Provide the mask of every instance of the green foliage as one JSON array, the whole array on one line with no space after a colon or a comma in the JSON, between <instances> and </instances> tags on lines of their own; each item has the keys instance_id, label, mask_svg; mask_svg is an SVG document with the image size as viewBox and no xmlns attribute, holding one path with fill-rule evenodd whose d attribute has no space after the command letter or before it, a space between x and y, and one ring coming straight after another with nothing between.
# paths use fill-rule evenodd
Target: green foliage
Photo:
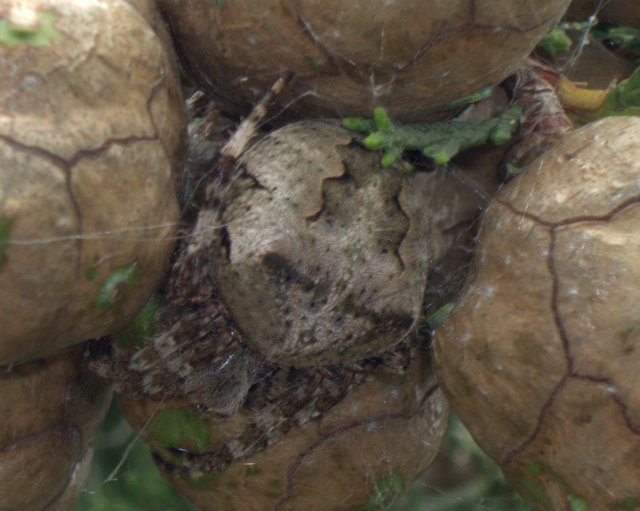
<instances>
[{"instance_id":1,"label":"green foliage","mask_svg":"<svg viewBox=\"0 0 640 511\"><path fill-rule=\"evenodd\" d=\"M169 409L158 412L153 418L149 428L149 434L157 441L168 447L184 447L186 443L192 443L194 449L201 453L205 451L208 444L210 431L208 425L201 421L198 413L192 408L178 409L180 410Z\"/></svg>"},{"instance_id":2,"label":"green foliage","mask_svg":"<svg viewBox=\"0 0 640 511\"><path fill-rule=\"evenodd\" d=\"M368 511L389 510L394 503L399 500L406 490L406 486L404 478L399 474L392 474L391 476L377 481L374 486L370 495L369 500L366 505L355 509L354 511Z\"/></svg>"},{"instance_id":3,"label":"green foliage","mask_svg":"<svg viewBox=\"0 0 640 511\"><path fill-rule=\"evenodd\" d=\"M6 19L0 19L0 43L10 47L16 46L22 44L27 44L33 46L45 46L51 44L51 41L63 37L53 26L56 17L53 13L42 11L39 14L40 18L40 22L37 27L30 29L13 25Z\"/></svg>"},{"instance_id":4,"label":"green foliage","mask_svg":"<svg viewBox=\"0 0 640 511\"><path fill-rule=\"evenodd\" d=\"M137 261L127 266L114 270L108 275L100 289L99 289L94 302L97 307L104 308L108 308L118 306L129 294L139 282L139 275Z\"/></svg>"},{"instance_id":5,"label":"green foliage","mask_svg":"<svg viewBox=\"0 0 640 511\"><path fill-rule=\"evenodd\" d=\"M8 220L0 218L0 268L4 262L4 253L8 244L11 226L11 222Z\"/></svg>"},{"instance_id":6,"label":"green foliage","mask_svg":"<svg viewBox=\"0 0 640 511\"><path fill-rule=\"evenodd\" d=\"M604 22L600 22L594 26L591 32L591 36L595 39L602 42L608 48L636 58L640 58L640 30L636 28L621 26Z\"/></svg>"},{"instance_id":7,"label":"green foliage","mask_svg":"<svg viewBox=\"0 0 640 511\"><path fill-rule=\"evenodd\" d=\"M362 142L368 149L384 151L381 162L384 167L388 167L407 149L420 150L424 155L433 159L436 164L445 164L458 153L466 149L490 143L501 144L509 140L511 136L517 129L520 115L520 107L512 107L498 117L486 120L465 122L447 121L421 124L393 125L383 108L376 108L373 113L373 122L360 118L343 118L343 124L347 129L369 134Z\"/></svg>"},{"instance_id":8,"label":"green foliage","mask_svg":"<svg viewBox=\"0 0 640 511\"><path fill-rule=\"evenodd\" d=\"M434 330L444 323L449 314L452 312L455 307L455 303L448 303L437 310L427 315L426 320L429 327Z\"/></svg>"},{"instance_id":9,"label":"green foliage","mask_svg":"<svg viewBox=\"0 0 640 511\"><path fill-rule=\"evenodd\" d=\"M135 437L120 414L115 400L96 438L96 447L91 471L77 502L71 511L142 511L159 510L182 511L197 511L179 496L167 481L161 477L151 457L149 449L141 440L137 442L112 480L104 482L123 459L123 454Z\"/></svg>"},{"instance_id":10,"label":"green foliage","mask_svg":"<svg viewBox=\"0 0 640 511\"><path fill-rule=\"evenodd\" d=\"M452 101L445 106L445 108L449 108L458 106L462 106L477 102L490 96L493 90L493 86L490 85L472 93L459 98Z\"/></svg>"},{"instance_id":11,"label":"green foliage","mask_svg":"<svg viewBox=\"0 0 640 511\"><path fill-rule=\"evenodd\" d=\"M158 295L152 297L143 308L130 323L115 334L114 339L121 348L142 347L148 342L155 333L155 321L158 313L162 307L168 304L168 300L162 296Z\"/></svg>"},{"instance_id":12,"label":"green foliage","mask_svg":"<svg viewBox=\"0 0 640 511\"><path fill-rule=\"evenodd\" d=\"M571 494L567 495L567 500L570 506L571 511L589 511L589 508L586 502L582 499Z\"/></svg>"},{"instance_id":13,"label":"green foliage","mask_svg":"<svg viewBox=\"0 0 640 511\"><path fill-rule=\"evenodd\" d=\"M622 82L607 94L603 104L596 114L598 118L610 116L622 116L627 115L632 116L636 116L640 115L640 68L637 68L630 76L630 77Z\"/></svg>"},{"instance_id":14,"label":"green foliage","mask_svg":"<svg viewBox=\"0 0 640 511\"><path fill-rule=\"evenodd\" d=\"M554 27L550 32L538 45L538 47L544 50L553 56L560 54L565 54L569 52L572 42L570 38L562 28L558 27Z\"/></svg>"}]
</instances>

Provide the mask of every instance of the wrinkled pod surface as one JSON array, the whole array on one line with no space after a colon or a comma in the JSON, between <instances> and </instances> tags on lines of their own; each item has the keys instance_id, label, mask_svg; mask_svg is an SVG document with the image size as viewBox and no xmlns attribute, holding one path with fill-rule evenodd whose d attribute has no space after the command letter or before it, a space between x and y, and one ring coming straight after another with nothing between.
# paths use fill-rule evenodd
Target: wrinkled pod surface
<instances>
[{"instance_id":1,"label":"wrinkled pod surface","mask_svg":"<svg viewBox=\"0 0 640 511\"><path fill-rule=\"evenodd\" d=\"M0 365L57 353L69 345L108 334L132 319L147 300L165 272L174 241L178 214L174 175L181 161L183 118L181 92L167 36L152 3L144 1L7 0L0 11L0 166L0 324Z\"/></svg>"},{"instance_id":2,"label":"wrinkled pod surface","mask_svg":"<svg viewBox=\"0 0 640 511\"><path fill-rule=\"evenodd\" d=\"M185 66L204 89L211 91L223 109L234 114L245 112L272 83L285 71L295 73L294 81L278 100L285 116L324 117L367 116L376 107L384 106L394 119L405 122L423 121L450 101L501 81L515 71L521 62L562 16L570 0L469 0L463 1L431 0L426 8L422 0L349 0L287 0L276 4L270 0L159 0L159 4L170 25Z\"/></svg>"},{"instance_id":3,"label":"wrinkled pod surface","mask_svg":"<svg viewBox=\"0 0 640 511\"><path fill-rule=\"evenodd\" d=\"M434 349L436 371L446 397L482 448L499 463L509 481L540 509L633 509L640 501L640 397L636 379L640 349L640 271L638 253L640 246L640 119L632 117L605 118L570 133L499 192L483 217L477 248L467 286L453 313L435 334Z\"/></svg>"}]
</instances>

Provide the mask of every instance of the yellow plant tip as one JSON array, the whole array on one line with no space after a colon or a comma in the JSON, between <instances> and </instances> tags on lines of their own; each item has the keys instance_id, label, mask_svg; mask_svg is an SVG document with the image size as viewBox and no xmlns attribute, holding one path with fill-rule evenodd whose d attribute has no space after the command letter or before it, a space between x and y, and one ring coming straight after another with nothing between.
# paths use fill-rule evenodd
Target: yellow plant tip
<instances>
[{"instance_id":1,"label":"yellow plant tip","mask_svg":"<svg viewBox=\"0 0 640 511\"><path fill-rule=\"evenodd\" d=\"M596 111L603 105L605 97L609 93L610 89L588 89L580 87L562 75L558 81L556 91L562 102L565 107L571 110L584 111Z\"/></svg>"}]
</instances>

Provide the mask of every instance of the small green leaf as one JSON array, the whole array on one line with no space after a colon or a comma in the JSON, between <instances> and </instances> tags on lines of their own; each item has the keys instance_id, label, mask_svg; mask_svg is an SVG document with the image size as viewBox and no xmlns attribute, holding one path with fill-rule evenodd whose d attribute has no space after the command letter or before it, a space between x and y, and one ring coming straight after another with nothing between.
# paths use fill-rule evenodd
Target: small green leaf
<instances>
[{"instance_id":1,"label":"small green leaf","mask_svg":"<svg viewBox=\"0 0 640 511\"><path fill-rule=\"evenodd\" d=\"M490 96L493 90L493 86L489 85L479 90L475 91L470 94L463 96L452 101L448 103L445 107L446 109L454 107L462 106L477 102Z\"/></svg>"},{"instance_id":2,"label":"small green leaf","mask_svg":"<svg viewBox=\"0 0 640 511\"><path fill-rule=\"evenodd\" d=\"M598 118L610 116L616 116L627 115L636 116L640 115L640 68L637 68L629 77L609 92L605 98L602 106L597 113Z\"/></svg>"},{"instance_id":3,"label":"small green leaf","mask_svg":"<svg viewBox=\"0 0 640 511\"><path fill-rule=\"evenodd\" d=\"M372 133L375 129L375 123L370 119L361 118L357 117L351 117L342 119L342 126L351 131L362 133Z\"/></svg>"},{"instance_id":4,"label":"small green leaf","mask_svg":"<svg viewBox=\"0 0 640 511\"><path fill-rule=\"evenodd\" d=\"M380 131L376 131L367 136L363 141L363 144L369 149L375 150L380 149L385 147L387 143L387 138L386 134Z\"/></svg>"},{"instance_id":5,"label":"small green leaf","mask_svg":"<svg viewBox=\"0 0 640 511\"><path fill-rule=\"evenodd\" d=\"M498 117L482 121L468 122L448 121L419 124L409 124L401 126L394 126L382 108L374 109L374 122L377 129L373 131L362 141L368 149L384 151L383 166L387 167L407 149L420 150L427 156L433 158L437 164L445 164L458 153L463 150L491 142L500 144L506 142L517 129L519 124L520 108L516 106L511 108ZM350 125L360 129L366 127L366 123L349 120L345 125Z\"/></svg>"},{"instance_id":6,"label":"small green leaf","mask_svg":"<svg viewBox=\"0 0 640 511\"><path fill-rule=\"evenodd\" d=\"M164 296L156 295L149 300L142 309L130 323L115 334L114 339L118 346L124 349L134 347L143 347L155 334L155 321L159 312L164 306L168 304L168 300Z\"/></svg>"},{"instance_id":7,"label":"small green leaf","mask_svg":"<svg viewBox=\"0 0 640 511\"><path fill-rule=\"evenodd\" d=\"M538 45L538 47L546 51L553 56L560 54L567 54L572 44L571 40L564 30L558 27L554 27L549 33Z\"/></svg>"},{"instance_id":8,"label":"small green leaf","mask_svg":"<svg viewBox=\"0 0 640 511\"><path fill-rule=\"evenodd\" d=\"M12 25L8 19L0 19L0 44L12 47L22 44L26 44L37 47L50 45L52 40L64 37L55 28L53 24L57 17L51 12L42 11L38 13L40 20L39 24L33 29Z\"/></svg>"},{"instance_id":9,"label":"small green leaf","mask_svg":"<svg viewBox=\"0 0 640 511\"><path fill-rule=\"evenodd\" d=\"M593 27L590 34L593 38L606 44L606 47L614 51L631 56L636 58L640 57L640 30L636 28L621 26L605 22L600 22Z\"/></svg>"},{"instance_id":10,"label":"small green leaf","mask_svg":"<svg viewBox=\"0 0 640 511\"><path fill-rule=\"evenodd\" d=\"M97 307L104 308L110 308L120 305L135 287L139 281L138 264L135 262L130 265L113 271L108 275L100 289L99 289L94 302Z\"/></svg>"},{"instance_id":11,"label":"small green leaf","mask_svg":"<svg viewBox=\"0 0 640 511\"><path fill-rule=\"evenodd\" d=\"M455 307L455 303L452 302L445 305L440 308L434 312L427 315L426 321L430 328L434 330L444 323L449 314L452 312Z\"/></svg>"},{"instance_id":12,"label":"small green leaf","mask_svg":"<svg viewBox=\"0 0 640 511\"><path fill-rule=\"evenodd\" d=\"M4 264L5 260L4 254L9 242L9 238L11 227L11 221L7 219L0 218L0 267Z\"/></svg>"},{"instance_id":13,"label":"small green leaf","mask_svg":"<svg viewBox=\"0 0 640 511\"><path fill-rule=\"evenodd\" d=\"M393 505L406 491L406 485L403 476L395 473L388 477L378 480L375 484L369 496L368 502L364 505L352 507L351 511L378 511L390 509Z\"/></svg>"},{"instance_id":14,"label":"small green leaf","mask_svg":"<svg viewBox=\"0 0 640 511\"><path fill-rule=\"evenodd\" d=\"M397 148L392 148L386 151L383 155L381 160L381 164L383 168L387 168L391 166L394 162L403 152L403 148L399 147L395 147Z\"/></svg>"},{"instance_id":15,"label":"small green leaf","mask_svg":"<svg viewBox=\"0 0 640 511\"><path fill-rule=\"evenodd\" d=\"M149 427L149 434L156 440L167 447L191 449L189 448L195 448L198 453L204 453L208 446L210 431L208 425L201 420L197 412L191 408L186 408L182 409L168 409L158 412L154 417ZM194 447L190 447L185 443L192 443Z\"/></svg>"},{"instance_id":16,"label":"small green leaf","mask_svg":"<svg viewBox=\"0 0 640 511\"><path fill-rule=\"evenodd\" d=\"M444 165L461 150L461 140L454 138L452 138L441 143L436 142L422 150L424 155L432 158L437 165Z\"/></svg>"},{"instance_id":17,"label":"small green leaf","mask_svg":"<svg viewBox=\"0 0 640 511\"><path fill-rule=\"evenodd\" d=\"M379 107L374 109L373 116L374 122L376 126L380 131L389 133L393 131L394 127L390 119L383 108Z\"/></svg>"},{"instance_id":18,"label":"small green leaf","mask_svg":"<svg viewBox=\"0 0 640 511\"><path fill-rule=\"evenodd\" d=\"M569 504L571 511L589 511L589 508L587 502L580 498L572 494L567 494L567 500Z\"/></svg>"}]
</instances>

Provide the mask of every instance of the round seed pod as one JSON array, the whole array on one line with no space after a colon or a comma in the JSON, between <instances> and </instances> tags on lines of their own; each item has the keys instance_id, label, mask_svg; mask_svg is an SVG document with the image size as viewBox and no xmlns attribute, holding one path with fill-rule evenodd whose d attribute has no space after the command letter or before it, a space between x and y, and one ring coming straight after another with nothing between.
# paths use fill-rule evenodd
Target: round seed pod
<instances>
[{"instance_id":1,"label":"round seed pod","mask_svg":"<svg viewBox=\"0 0 640 511\"><path fill-rule=\"evenodd\" d=\"M610 0L597 8L599 2L592 0L573 0L567 12L567 16L571 18L584 20L595 13L598 19L612 23L627 26L640 27L640 13L636 0Z\"/></svg>"},{"instance_id":2,"label":"round seed pod","mask_svg":"<svg viewBox=\"0 0 640 511\"><path fill-rule=\"evenodd\" d=\"M154 28L149 22L158 21L148 1L8 0L0 10L0 74L3 78L0 87L0 287L3 293L0 302L0 364L52 354L73 343L107 334L133 317L148 298L164 272L172 249L178 212L174 174L181 158L183 112L180 87L160 23Z\"/></svg>"},{"instance_id":3,"label":"round seed pod","mask_svg":"<svg viewBox=\"0 0 640 511\"><path fill-rule=\"evenodd\" d=\"M159 4L166 15L187 68L199 83L214 94L222 107L232 113L244 112L285 70L295 73L294 82L278 100L281 105L297 116L332 117L369 115L374 107L382 106L399 121L421 121L454 99L499 82L512 73L563 14L570 2L566 0L496 1L492 0L453 2L446 0L431 1L427 9L421 0L366 0L289 0L275 4L269 0L160 0Z\"/></svg>"},{"instance_id":4,"label":"round seed pod","mask_svg":"<svg viewBox=\"0 0 640 511\"><path fill-rule=\"evenodd\" d=\"M368 368L366 363L359 366L360 374L353 379L353 368L327 369L323 377L317 370L287 371L286 378L275 377L269 382L269 396L281 395L274 401L255 396L233 416L226 418L208 418L179 400L170 402L120 400L126 419L138 430L146 424L144 434L153 447L155 460L164 475L182 495L202 510L250 511L314 509L320 511L346 511L358 506L387 504L404 492L408 484L431 463L436 454L446 426L448 408L436 384L424 349L418 349L407 368L396 369L383 365ZM307 393L314 395L303 403L291 397ZM350 379L349 390L340 398L335 398L344 388L344 379ZM248 447L243 455L235 456Z\"/></svg>"},{"instance_id":5,"label":"round seed pod","mask_svg":"<svg viewBox=\"0 0 640 511\"><path fill-rule=\"evenodd\" d=\"M476 253L466 289L453 313L435 334L434 349L437 374L450 403L480 445L501 466L509 481L536 505L546 509L629 509L639 504L640 403L636 375L640 359L640 268L638 264L640 208L640 119L633 117L606 118L568 134L553 149L529 165L523 174L502 189L483 217Z\"/></svg>"},{"instance_id":6,"label":"round seed pod","mask_svg":"<svg viewBox=\"0 0 640 511\"><path fill-rule=\"evenodd\" d=\"M106 412L111 399L111 388L82 366L82 347L78 346L57 355L0 370L0 414L3 418L0 428L0 511L36 511L40 510L65 511L70 508L87 475L93 450L93 437Z\"/></svg>"},{"instance_id":7,"label":"round seed pod","mask_svg":"<svg viewBox=\"0 0 640 511\"><path fill-rule=\"evenodd\" d=\"M420 316L428 268L428 244L430 204L435 194L426 172L410 176L400 167L381 168L379 154L357 145L352 134L332 123L317 121L305 121L289 125L270 134L251 147L241 158L235 171L237 176L221 199L219 239L211 250L212 265L221 297L247 344L272 362L300 367L357 361L387 351L413 331Z\"/></svg>"}]
</instances>

